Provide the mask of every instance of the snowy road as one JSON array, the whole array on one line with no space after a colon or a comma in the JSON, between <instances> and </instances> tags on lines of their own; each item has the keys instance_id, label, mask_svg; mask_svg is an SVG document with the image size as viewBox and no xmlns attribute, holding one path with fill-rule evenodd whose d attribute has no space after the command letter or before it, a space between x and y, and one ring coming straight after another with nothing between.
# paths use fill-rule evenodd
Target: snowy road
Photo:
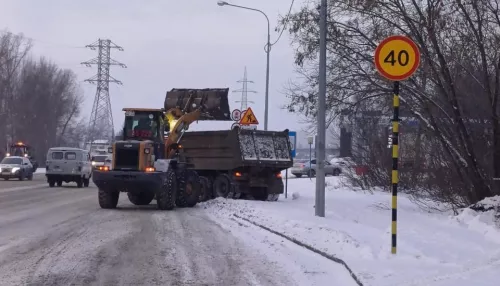
<instances>
[{"instance_id":1,"label":"snowy road","mask_svg":"<svg viewBox=\"0 0 500 286\"><path fill-rule=\"evenodd\" d=\"M16 188L22 188L30 186L40 185L46 183L45 175L37 173L38 174L35 174L32 181L24 180L25 181L20 181L17 179L11 179L8 181L6 181L2 179L0 181L0 192L3 190L7 189Z\"/></svg>"},{"instance_id":2,"label":"snowy road","mask_svg":"<svg viewBox=\"0 0 500 286\"><path fill-rule=\"evenodd\" d=\"M125 194L120 195L119 210L100 210L97 201L95 187L79 189L71 184L58 188L37 185L45 183L40 175L39 179L29 182L0 182L0 285L295 285L305 285L295 278L298 274L290 275L292 261L308 255L310 259L322 260L316 264L324 264L324 258L310 254L304 254L305 250L292 246L286 249L287 255L294 254L293 260L277 262L255 247L266 250L261 243L270 243L270 236L264 241L249 242L252 238L245 239L224 228L210 218L203 207L166 212L158 211L155 204L140 208L129 203ZM354 285L347 272L338 267L341 274L329 273L329 283L315 285ZM294 272L300 271L300 266L296 266ZM328 270L336 269L335 265Z\"/></svg>"}]
</instances>

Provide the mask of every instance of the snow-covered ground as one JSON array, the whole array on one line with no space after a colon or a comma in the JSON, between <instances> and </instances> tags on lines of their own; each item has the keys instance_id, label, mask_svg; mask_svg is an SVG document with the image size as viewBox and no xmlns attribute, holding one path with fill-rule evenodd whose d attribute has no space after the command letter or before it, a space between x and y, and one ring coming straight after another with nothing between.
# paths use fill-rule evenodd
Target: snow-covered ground
<instances>
[{"instance_id":1,"label":"snow-covered ground","mask_svg":"<svg viewBox=\"0 0 500 286\"><path fill-rule=\"evenodd\" d=\"M424 211L404 196L400 196L398 204L398 252L395 256L390 253L390 231L391 217L389 193L376 192L372 194L361 192L355 192L343 185L341 177L327 177L326 206L326 218L321 218L314 215L315 180L307 178L298 179L289 175L288 188L288 199L281 196L279 202L266 202L217 199L201 204L220 224L248 241L260 241L255 247L274 259L288 265L299 265L294 269L289 269L299 280L301 285L353 285L334 282L331 277L345 274L341 267L326 259L309 262L313 255L317 260L318 255L304 249L302 253L292 252L291 244L285 239L254 226L237 217L242 217L284 234L345 261L364 285L383 286L395 285L456 286L474 285L481 286L499 285L497 275L500 264L500 231L493 225L493 214L489 212L480 215L468 209L455 217L450 213Z\"/></svg>"},{"instance_id":2,"label":"snow-covered ground","mask_svg":"<svg viewBox=\"0 0 500 286\"><path fill-rule=\"evenodd\" d=\"M37 174L44 174L46 173L46 169L44 168L40 168L40 167L34 172Z\"/></svg>"}]
</instances>

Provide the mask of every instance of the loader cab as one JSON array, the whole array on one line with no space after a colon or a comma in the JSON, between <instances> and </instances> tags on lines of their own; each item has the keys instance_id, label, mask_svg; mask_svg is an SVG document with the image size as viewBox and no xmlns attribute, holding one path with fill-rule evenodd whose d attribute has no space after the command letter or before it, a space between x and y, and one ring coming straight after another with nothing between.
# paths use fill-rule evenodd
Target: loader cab
<instances>
[{"instance_id":1,"label":"loader cab","mask_svg":"<svg viewBox=\"0 0 500 286\"><path fill-rule=\"evenodd\" d=\"M29 146L28 146L21 142L17 142L17 143L11 145L7 153L7 156L12 156L27 157L31 155L30 149Z\"/></svg>"},{"instance_id":2,"label":"loader cab","mask_svg":"<svg viewBox=\"0 0 500 286\"><path fill-rule=\"evenodd\" d=\"M6 153L6 157L15 156L24 157L29 159L33 167L33 172L35 172L36 171L38 167L38 163L33 155L34 152L33 152L32 148L28 145L27 145L20 141L20 142L15 143L10 145L9 148Z\"/></svg>"},{"instance_id":3,"label":"loader cab","mask_svg":"<svg viewBox=\"0 0 500 286\"><path fill-rule=\"evenodd\" d=\"M163 134L163 109L131 108L124 108L125 116L123 131L123 137L121 142L115 142L110 150L113 155L113 168L120 169L126 168L128 169L137 168L140 170L151 166L156 159L163 159L165 156L163 151L164 147Z\"/></svg>"},{"instance_id":4,"label":"loader cab","mask_svg":"<svg viewBox=\"0 0 500 286\"><path fill-rule=\"evenodd\" d=\"M163 113L163 109L149 109L129 108L125 108L125 121L123 133L123 140L136 140L140 141L149 140L160 143L163 142L163 131L164 129L162 121Z\"/></svg>"}]
</instances>

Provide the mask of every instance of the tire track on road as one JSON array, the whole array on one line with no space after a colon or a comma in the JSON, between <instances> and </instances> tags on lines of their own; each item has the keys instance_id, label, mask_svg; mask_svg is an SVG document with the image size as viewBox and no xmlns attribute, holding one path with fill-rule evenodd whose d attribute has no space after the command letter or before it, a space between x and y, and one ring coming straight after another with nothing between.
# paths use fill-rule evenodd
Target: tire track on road
<instances>
[{"instance_id":1,"label":"tire track on road","mask_svg":"<svg viewBox=\"0 0 500 286\"><path fill-rule=\"evenodd\" d=\"M263 225L249 219L240 216L234 213L233 216L240 220L244 221L275 235L284 238L289 241L316 254L317 254L335 263L340 264L348 271L353 279L356 283L356 284L360 286L364 286L360 279L357 276L352 269L348 266L346 262L339 258L327 253L313 247L307 244L289 236L281 233Z\"/></svg>"}]
</instances>

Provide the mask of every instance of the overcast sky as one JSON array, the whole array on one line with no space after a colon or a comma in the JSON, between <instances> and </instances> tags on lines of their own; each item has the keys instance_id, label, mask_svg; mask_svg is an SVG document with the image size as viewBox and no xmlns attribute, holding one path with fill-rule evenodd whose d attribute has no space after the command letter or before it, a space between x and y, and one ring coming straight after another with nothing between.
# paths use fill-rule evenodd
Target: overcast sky
<instances>
[{"instance_id":1,"label":"overcast sky","mask_svg":"<svg viewBox=\"0 0 500 286\"><path fill-rule=\"evenodd\" d=\"M238 108L241 95L231 91L242 88L236 81L242 78L245 65L248 71L248 79L256 82L248 87L258 92L249 94L250 105L254 110L262 128L264 121L264 106L266 55L263 48L266 41L267 27L265 18L259 13L231 7L219 7L216 0L127 0L0 0L0 30L7 29L14 33L21 33L34 40L34 54L47 56L62 67L72 69L77 73L85 94L84 114L89 117L96 87L82 81L96 74L96 67L88 68L79 63L97 57L97 52L82 47L95 42L99 38L108 38L124 48L123 52L112 50L112 58L127 65L126 69L112 66L111 75L123 82L123 87L111 83L110 90L115 127L119 128L123 119L122 107L163 107L165 92L173 88L185 88L230 87L230 108ZM294 78L293 51L286 32L271 52L269 118L269 130L298 130L305 129L300 117L280 108L288 101L281 91L287 81ZM263 10L271 20L271 42L279 36L274 30L279 14L285 15L292 0L233 0L227 2ZM294 8L299 8L303 1L295 1ZM212 129L219 129L221 124L211 124ZM200 129L199 125L191 129Z\"/></svg>"}]
</instances>

